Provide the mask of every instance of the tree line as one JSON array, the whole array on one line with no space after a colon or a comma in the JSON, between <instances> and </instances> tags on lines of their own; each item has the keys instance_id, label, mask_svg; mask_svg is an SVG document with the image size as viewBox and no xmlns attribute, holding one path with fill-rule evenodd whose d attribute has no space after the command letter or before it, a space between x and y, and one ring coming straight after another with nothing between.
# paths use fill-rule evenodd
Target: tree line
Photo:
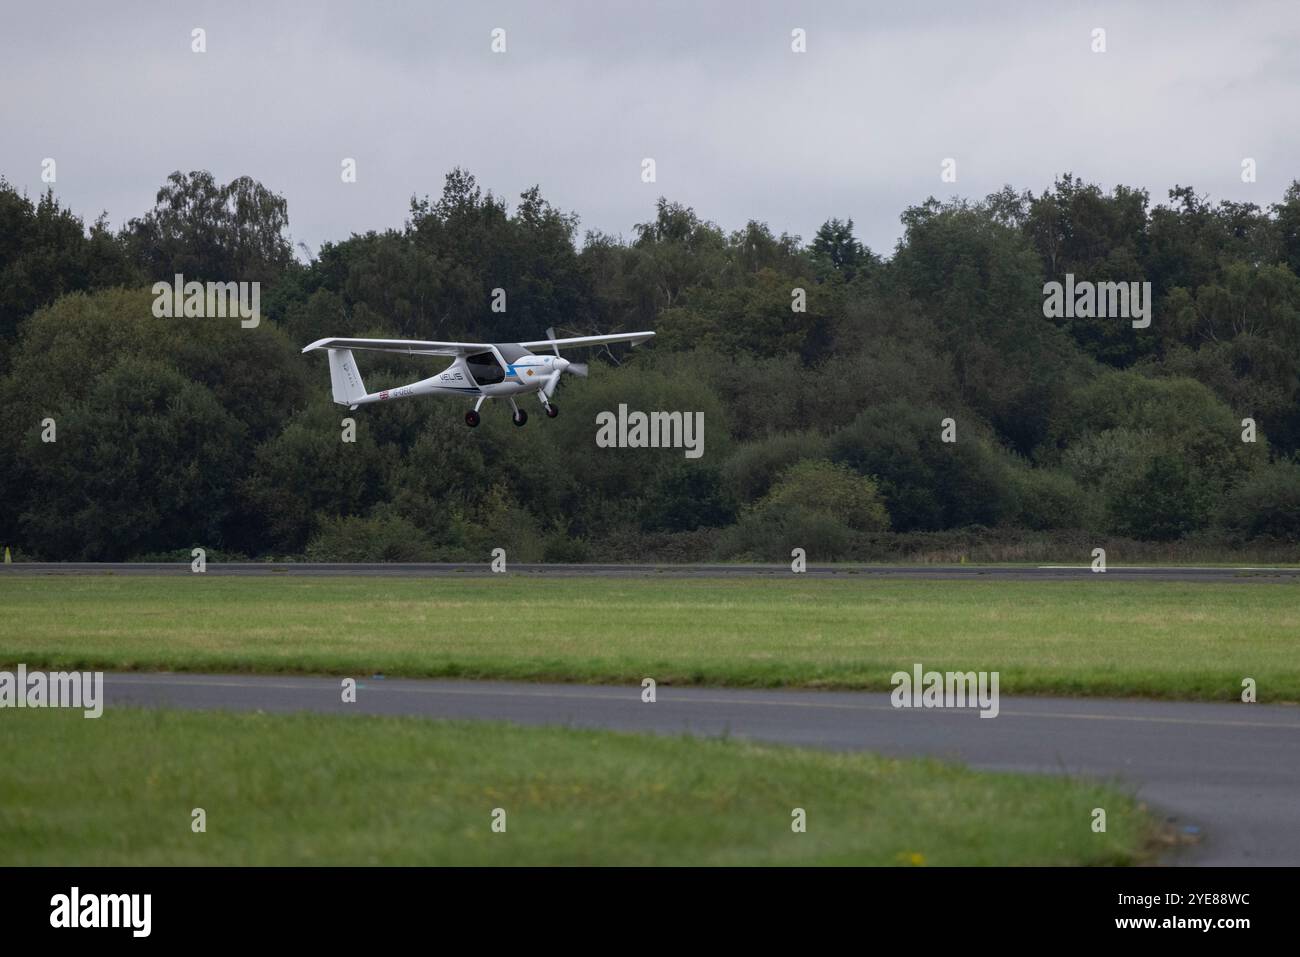
<instances>
[{"instance_id":1,"label":"tree line","mask_svg":"<svg viewBox=\"0 0 1300 957\"><path fill-rule=\"evenodd\" d=\"M198 545L216 557L479 561L499 546L517 560L778 560L802 546L812 561L917 554L1064 557L1089 544L1231 555L1254 549L1286 558L1300 536L1300 180L1268 206L1210 200L1182 185L1155 204L1145 190L1119 186L1108 191L1066 173L1040 195L1007 187L980 200L926 200L902 211L903 237L886 256L863 246L850 219L829 219L808 243L754 220L731 232L666 198L626 238L587 230L531 188L510 204L456 168L436 198L414 196L403 227L357 234L296 258L286 201L247 176L222 185L206 172L172 173L151 209L114 232L102 216L89 225L48 192L33 201L0 179L0 456L0 541L28 558L114 560L187 556ZM566 377L555 398L564 413L517 430L491 403L471 433L454 399L413 400L348 412L332 404L324 358L298 351L313 339L339 335L505 342L542 338L549 327L568 335L655 329L651 345L595 355L589 380ZM634 409L704 412L707 454L695 460L673 450L597 448L595 416L623 403ZM1118 318L1046 317L1044 284L1065 279L1150 284L1153 322L1144 329ZM154 317L152 283L259 281L264 321ZM428 359L361 354L368 389L377 390L433 374ZM343 441L341 419L356 419L354 441Z\"/></svg>"}]
</instances>

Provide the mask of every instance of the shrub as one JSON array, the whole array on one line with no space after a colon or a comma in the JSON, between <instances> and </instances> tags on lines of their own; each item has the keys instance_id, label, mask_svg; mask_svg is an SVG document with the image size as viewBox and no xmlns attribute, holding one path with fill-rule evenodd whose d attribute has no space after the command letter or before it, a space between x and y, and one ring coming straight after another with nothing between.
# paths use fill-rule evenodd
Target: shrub
<instances>
[{"instance_id":1,"label":"shrub","mask_svg":"<svg viewBox=\"0 0 1300 957\"><path fill-rule=\"evenodd\" d=\"M1226 495L1220 515L1220 522L1226 528L1248 538L1274 538L1293 543L1300 542L1300 463L1293 461L1279 461L1257 469Z\"/></svg>"},{"instance_id":2,"label":"shrub","mask_svg":"<svg viewBox=\"0 0 1300 957\"><path fill-rule=\"evenodd\" d=\"M424 562L436 560L435 547L425 533L408 521L394 514L381 513L368 517L356 517L326 518L321 521L319 530L307 546L306 556L309 561L322 562Z\"/></svg>"},{"instance_id":3,"label":"shrub","mask_svg":"<svg viewBox=\"0 0 1300 957\"><path fill-rule=\"evenodd\" d=\"M1060 471L1043 468L1026 468L1015 472L1016 491L1018 500L1017 523L1023 527L1035 530L1084 528L1089 524L1088 507L1089 493L1069 475Z\"/></svg>"},{"instance_id":4,"label":"shrub","mask_svg":"<svg viewBox=\"0 0 1300 957\"><path fill-rule=\"evenodd\" d=\"M764 512L790 510L797 506L832 517L847 527L860 531L880 531L889 529L889 516L875 483L846 467L822 460L802 461L784 471L772 489L758 504L758 510Z\"/></svg>"},{"instance_id":5,"label":"shrub","mask_svg":"<svg viewBox=\"0 0 1300 957\"><path fill-rule=\"evenodd\" d=\"M800 461L823 457L827 442L816 433L792 433L776 435L746 444L738 449L723 466L722 474L725 484L741 502L753 503L767 493L781 472Z\"/></svg>"},{"instance_id":6,"label":"shrub","mask_svg":"<svg viewBox=\"0 0 1300 957\"><path fill-rule=\"evenodd\" d=\"M719 555L724 558L789 563L792 550L797 547L804 548L810 561L830 561L852 558L853 536L847 527L833 516L796 504L789 508L752 511L744 516L736 525L724 531L719 546Z\"/></svg>"},{"instance_id":7,"label":"shrub","mask_svg":"<svg viewBox=\"0 0 1300 957\"><path fill-rule=\"evenodd\" d=\"M546 540L542 555L542 561L549 564L579 564L588 561L589 552L586 541L579 537L572 537L562 532L557 532Z\"/></svg>"}]
</instances>

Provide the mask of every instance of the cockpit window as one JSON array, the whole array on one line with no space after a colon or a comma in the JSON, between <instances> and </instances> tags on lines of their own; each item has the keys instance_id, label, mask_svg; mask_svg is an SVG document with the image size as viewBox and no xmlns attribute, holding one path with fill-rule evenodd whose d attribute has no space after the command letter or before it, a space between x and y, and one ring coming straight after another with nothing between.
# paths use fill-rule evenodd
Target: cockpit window
<instances>
[{"instance_id":1,"label":"cockpit window","mask_svg":"<svg viewBox=\"0 0 1300 957\"><path fill-rule=\"evenodd\" d=\"M505 371L497 361L495 355L490 351L466 357L466 365L475 382L480 386L501 383L505 377Z\"/></svg>"}]
</instances>

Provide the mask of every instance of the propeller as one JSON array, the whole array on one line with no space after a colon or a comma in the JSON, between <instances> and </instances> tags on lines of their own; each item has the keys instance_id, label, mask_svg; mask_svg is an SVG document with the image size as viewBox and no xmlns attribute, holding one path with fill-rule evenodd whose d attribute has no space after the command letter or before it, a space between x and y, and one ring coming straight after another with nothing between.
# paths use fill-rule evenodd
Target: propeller
<instances>
[{"instance_id":1,"label":"propeller","mask_svg":"<svg viewBox=\"0 0 1300 957\"><path fill-rule=\"evenodd\" d=\"M557 346L553 341L553 349L556 356L562 360L557 365L559 372L565 371L585 379L588 375L588 365L584 363L577 363L562 359ZM548 339L556 340L554 327L550 327L546 330ZM550 385L552 392L559 379L558 373L555 377L555 382Z\"/></svg>"}]
</instances>

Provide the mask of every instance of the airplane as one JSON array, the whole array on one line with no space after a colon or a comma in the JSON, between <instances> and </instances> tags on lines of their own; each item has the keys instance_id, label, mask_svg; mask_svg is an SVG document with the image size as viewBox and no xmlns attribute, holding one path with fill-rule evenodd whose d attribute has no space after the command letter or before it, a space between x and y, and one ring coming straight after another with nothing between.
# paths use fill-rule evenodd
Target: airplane
<instances>
[{"instance_id":1,"label":"airplane","mask_svg":"<svg viewBox=\"0 0 1300 957\"><path fill-rule=\"evenodd\" d=\"M480 424L480 408L487 399L505 398L511 407L513 424L521 427L527 422L527 413L517 407L515 396L535 391L548 418L558 416L558 406L550 400L564 372L586 378L588 367L560 357L560 347L574 348L627 342L634 346L654 337L653 331L556 339L552 328L547 330L548 339L517 343L478 343L352 338L324 338L307 345L301 352L323 349L327 350L334 402L355 409L361 405L428 394L457 395L478 397L474 409L465 414L466 425L472 428ZM418 356L454 356L452 364L436 375L401 387L368 394L352 353L356 350L385 352ZM555 355L535 355L529 350L550 347Z\"/></svg>"}]
</instances>

